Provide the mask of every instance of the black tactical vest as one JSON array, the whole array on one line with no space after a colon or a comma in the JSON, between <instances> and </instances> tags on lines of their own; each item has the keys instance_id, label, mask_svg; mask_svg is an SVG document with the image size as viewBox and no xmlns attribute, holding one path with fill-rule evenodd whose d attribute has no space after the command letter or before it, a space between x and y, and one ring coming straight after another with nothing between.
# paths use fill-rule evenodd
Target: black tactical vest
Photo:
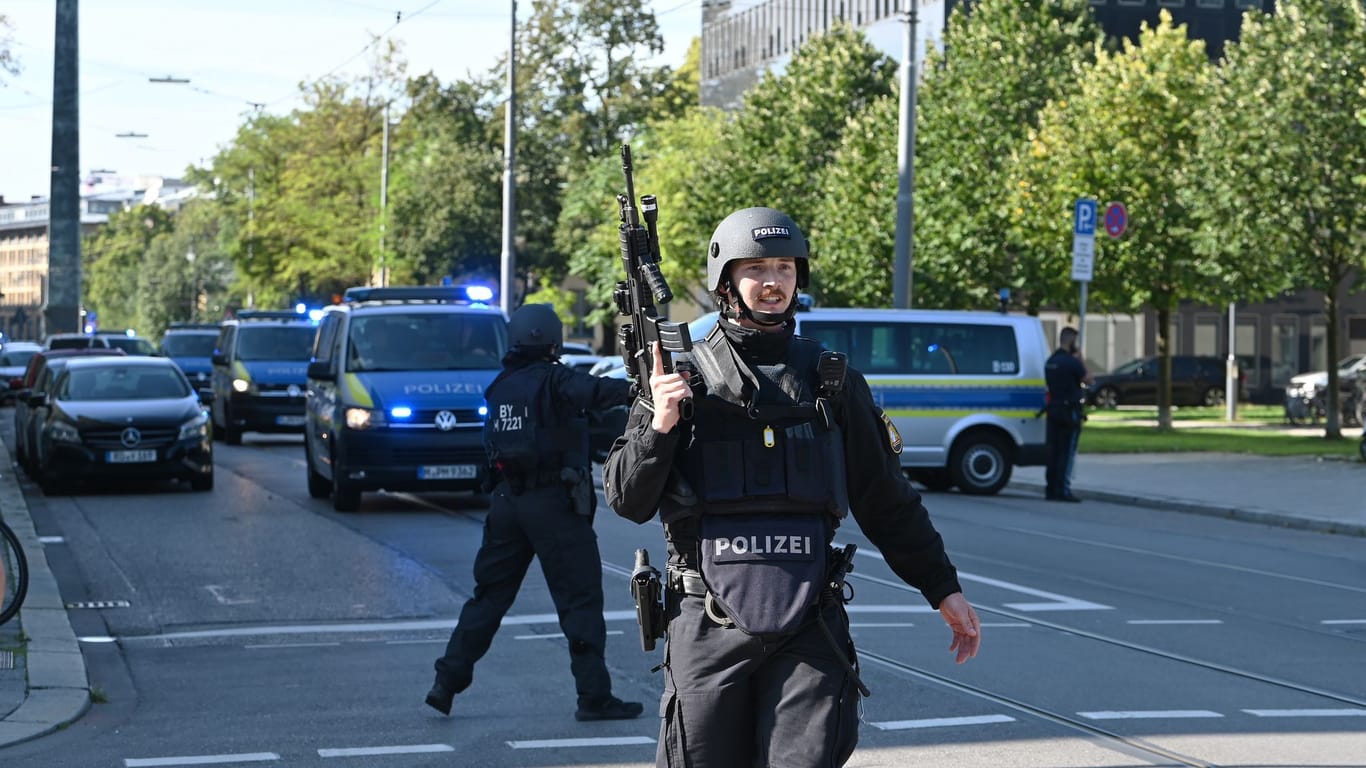
<instances>
[{"instance_id":1,"label":"black tactical vest","mask_svg":"<svg viewBox=\"0 0 1366 768\"><path fill-rule=\"evenodd\" d=\"M504 369L484 392L488 413L483 435L485 449L490 463L511 478L529 478L554 472L564 467L587 466L589 453L586 418L580 415L560 414L554 404L554 394L551 390L553 368L550 362L536 362L526 366Z\"/></svg>"},{"instance_id":2,"label":"black tactical vest","mask_svg":"<svg viewBox=\"0 0 1366 768\"><path fill-rule=\"evenodd\" d=\"M779 514L826 514L842 520L848 507L841 431L828 400L818 405L816 368L821 349L816 341L794 336L784 362L773 366L752 366L737 358L719 326L694 346L692 355L679 357L702 376L706 390L695 389L692 426L661 504L661 519L665 524L700 515Z\"/></svg>"}]
</instances>

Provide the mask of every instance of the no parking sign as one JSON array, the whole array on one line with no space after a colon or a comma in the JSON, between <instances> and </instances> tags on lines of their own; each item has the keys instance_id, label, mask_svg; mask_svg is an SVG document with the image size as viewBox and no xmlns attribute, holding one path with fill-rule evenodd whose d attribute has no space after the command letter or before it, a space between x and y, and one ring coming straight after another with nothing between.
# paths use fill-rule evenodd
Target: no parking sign
<instances>
[{"instance_id":1,"label":"no parking sign","mask_svg":"<svg viewBox=\"0 0 1366 768\"><path fill-rule=\"evenodd\" d=\"M1108 235L1113 238L1119 238L1127 228L1127 209L1121 202L1112 202L1107 205L1104 214L1104 226Z\"/></svg>"}]
</instances>

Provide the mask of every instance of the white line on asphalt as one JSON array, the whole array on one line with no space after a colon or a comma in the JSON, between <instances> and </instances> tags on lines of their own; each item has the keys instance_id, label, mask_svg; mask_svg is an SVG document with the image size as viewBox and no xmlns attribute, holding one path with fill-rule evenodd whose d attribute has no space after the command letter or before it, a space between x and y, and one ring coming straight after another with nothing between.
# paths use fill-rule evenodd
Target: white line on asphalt
<instances>
[{"instance_id":1,"label":"white line on asphalt","mask_svg":"<svg viewBox=\"0 0 1366 768\"><path fill-rule=\"evenodd\" d=\"M875 722L869 724L881 730L900 730L926 728L1015 722L1015 718L1005 715L985 715L981 716L971 716Z\"/></svg>"},{"instance_id":2,"label":"white line on asphalt","mask_svg":"<svg viewBox=\"0 0 1366 768\"><path fill-rule=\"evenodd\" d=\"M99 643L112 643L117 642L115 638L107 636L84 636L77 638L79 642L92 643L92 644Z\"/></svg>"},{"instance_id":3,"label":"white line on asphalt","mask_svg":"<svg viewBox=\"0 0 1366 768\"><path fill-rule=\"evenodd\" d=\"M564 633L554 633L552 634L515 635L514 640L529 640L552 639L565 639ZM625 634L619 630L610 630L605 633L608 635L620 635Z\"/></svg>"},{"instance_id":4,"label":"white line on asphalt","mask_svg":"<svg viewBox=\"0 0 1366 768\"><path fill-rule=\"evenodd\" d=\"M1025 603L1004 603L1006 607L1028 612L1076 610L1112 610L1114 607L1031 588L1018 584L959 571L957 575L960 581L972 581L1023 594L1047 599L1051 602ZM851 578L877 583L897 589L907 589L905 582L883 579L855 572L850 574ZM885 561L881 553L874 550L858 549L855 554Z\"/></svg>"},{"instance_id":5,"label":"white line on asphalt","mask_svg":"<svg viewBox=\"0 0 1366 768\"><path fill-rule=\"evenodd\" d=\"M1223 718L1221 713L1205 710L1149 710L1145 711L1110 711L1078 712L1077 714L1088 719L1097 720L1136 719L1180 719L1203 718Z\"/></svg>"},{"instance_id":6,"label":"white line on asphalt","mask_svg":"<svg viewBox=\"0 0 1366 768\"><path fill-rule=\"evenodd\" d=\"M1148 619L1146 620L1130 620L1125 623L1135 625L1212 625L1223 624L1222 620L1212 619Z\"/></svg>"},{"instance_id":7,"label":"white line on asphalt","mask_svg":"<svg viewBox=\"0 0 1366 768\"><path fill-rule=\"evenodd\" d=\"M366 623L355 623L238 627L213 630L186 631L152 635L133 635L119 638L126 641L150 641L183 639L311 634L357 634L399 631L432 630L439 629L449 631L457 622L455 618L445 619ZM502 626L546 623L558 623L558 615L546 613L504 617ZM608 621L636 621L635 610L616 611L604 611L604 619Z\"/></svg>"},{"instance_id":8,"label":"white line on asphalt","mask_svg":"<svg viewBox=\"0 0 1366 768\"><path fill-rule=\"evenodd\" d=\"M243 753L233 754L155 758L134 758L124 759L125 768L151 768L163 766L211 765L236 763L276 761L280 759L279 755L274 753Z\"/></svg>"},{"instance_id":9,"label":"white line on asphalt","mask_svg":"<svg viewBox=\"0 0 1366 768\"><path fill-rule=\"evenodd\" d=\"M979 626L986 628L1031 628L1035 625L1023 622L981 622Z\"/></svg>"},{"instance_id":10,"label":"white line on asphalt","mask_svg":"<svg viewBox=\"0 0 1366 768\"><path fill-rule=\"evenodd\" d=\"M43 544L60 544L65 543L64 537L60 536L39 536L38 541Z\"/></svg>"},{"instance_id":11,"label":"white line on asphalt","mask_svg":"<svg viewBox=\"0 0 1366 768\"><path fill-rule=\"evenodd\" d=\"M1344 619L1340 620L1325 620L1320 623L1327 625L1337 625L1360 624L1366 624L1366 619Z\"/></svg>"},{"instance_id":12,"label":"white line on asphalt","mask_svg":"<svg viewBox=\"0 0 1366 768\"><path fill-rule=\"evenodd\" d=\"M915 625L909 622L850 622L850 628L909 628Z\"/></svg>"},{"instance_id":13,"label":"white line on asphalt","mask_svg":"<svg viewBox=\"0 0 1366 768\"><path fill-rule=\"evenodd\" d=\"M511 741L505 742L514 749L573 748L612 746L647 745L656 743L654 739L647 737L599 737L597 738L583 738Z\"/></svg>"},{"instance_id":14,"label":"white line on asphalt","mask_svg":"<svg viewBox=\"0 0 1366 768\"><path fill-rule=\"evenodd\" d=\"M387 644L399 645L414 644L446 644L449 639L412 639L408 640L390 640L384 642Z\"/></svg>"},{"instance_id":15,"label":"white line on asphalt","mask_svg":"<svg viewBox=\"0 0 1366 768\"><path fill-rule=\"evenodd\" d=\"M1243 712L1259 717L1271 717L1275 718L1294 717L1366 717L1366 709L1244 709Z\"/></svg>"},{"instance_id":16,"label":"white line on asphalt","mask_svg":"<svg viewBox=\"0 0 1366 768\"><path fill-rule=\"evenodd\" d=\"M341 646L341 642L317 642L315 643L289 643L267 644L247 644L243 646L246 649L269 649L292 648L329 647Z\"/></svg>"},{"instance_id":17,"label":"white line on asphalt","mask_svg":"<svg viewBox=\"0 0 1366 768\"><path fill-rule=\"evenodd\" d=\"M408 745L373 747L347 748L321 748L316 750L321 758L343 757L376 756L383 755L436 753L455 752L454 747L446 744L420 744L418 745Z\"/></svg>"}]
</instances>

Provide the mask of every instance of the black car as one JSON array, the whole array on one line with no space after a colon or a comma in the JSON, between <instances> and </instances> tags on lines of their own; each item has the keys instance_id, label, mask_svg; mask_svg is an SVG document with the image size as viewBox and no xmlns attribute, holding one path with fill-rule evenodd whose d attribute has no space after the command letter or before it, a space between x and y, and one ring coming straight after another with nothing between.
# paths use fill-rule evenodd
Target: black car
<instances>
[{"instance_id":1,"label":"black car","mask_svg":"<svg viewBox=\"0 0 1366 768\"><path fill-rule=\"evenodd\" d=\"M1088 403L1100 408L1113 408L1119 405L1156 405L1159 378L1158 357L1145 357L1123 364L1110 373L1096 376L1088 392ZM1213 356L1175 355L1171 357L1172 404L1180 406L1218 406L1225 402L1226 361ZM1245 374L1240 373L1239 391L1241 400L1246 397Z\"/></svg>"},{"instance_id":2,"label":"black car","mask_svg":"<svg viewBox=\"0 0 1366 768\"><path fill-rule=\"evenodd\" d=\"M204 401L212 398L211 392L197 393L173 361L159 357L99 357L70 359L49 390L31 396L43 409L31 455L35 477L45 494L69 492L81 480L107 478L187 481L195 492L213 489L212 432Z\"/></svg>"}]
</instances>

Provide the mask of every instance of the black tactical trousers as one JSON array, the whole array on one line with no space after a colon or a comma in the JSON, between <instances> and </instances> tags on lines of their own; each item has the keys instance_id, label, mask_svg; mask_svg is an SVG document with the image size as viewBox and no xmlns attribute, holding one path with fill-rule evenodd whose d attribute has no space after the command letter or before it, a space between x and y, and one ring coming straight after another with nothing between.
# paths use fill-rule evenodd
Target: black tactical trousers
<instances>
[{"instance_id":1,"label":"black tactical trousers","mask_svg":"<svg viewBox=\"0 0 1366 768\"><path fill-rule=\"evenodd\" d=\"M1050 416L1046 422L1046 446L1047 460L1045 473L1046 485L1046 496L1050 498L1067 496L1071 495L1071 481L1072 467L1075 457L1080 430L1080 424L1073 425L1070 421Z\"/></svg>"},{"instance_id":2,"label":"black tactical trousers","mask_svg":"<svg viewBox=\"0 0 1366 768\"><path fill-rule=\"evenodd\" d=\"M464 605L445 652L434 664L439 676L457 692L465 690L472 682L474 664L486 653L503 618L514 601L533 556L539 558L570 652L571 669L580 701L603 699L611 694L611 683L604 659L606 629L603 612L601 560L591 517L574 514L568 490L559 484L526 490L522 495L512 495L504 481L494 489L484 529L483 540L474 565L475 595Z\"/></svg>"},{"instance_id":3,"label":"black tactical trousers","mask_svg":"<svg viewBox=\"0 0 1366 768\"><path fill-rule=\"evenodd\" d=\"M657 768L748 768L754 766L833 768L849 760L857 741L857 687L813 618L794 634L777 640L749 636L737 628L722 628L705 615L703 597L670 595L665 687L659 713L662 719L657 758ZM841 604L832 601L821 609L825 622L847 659L855 661L847 616Z\"/></svg>"}]
</instances>

